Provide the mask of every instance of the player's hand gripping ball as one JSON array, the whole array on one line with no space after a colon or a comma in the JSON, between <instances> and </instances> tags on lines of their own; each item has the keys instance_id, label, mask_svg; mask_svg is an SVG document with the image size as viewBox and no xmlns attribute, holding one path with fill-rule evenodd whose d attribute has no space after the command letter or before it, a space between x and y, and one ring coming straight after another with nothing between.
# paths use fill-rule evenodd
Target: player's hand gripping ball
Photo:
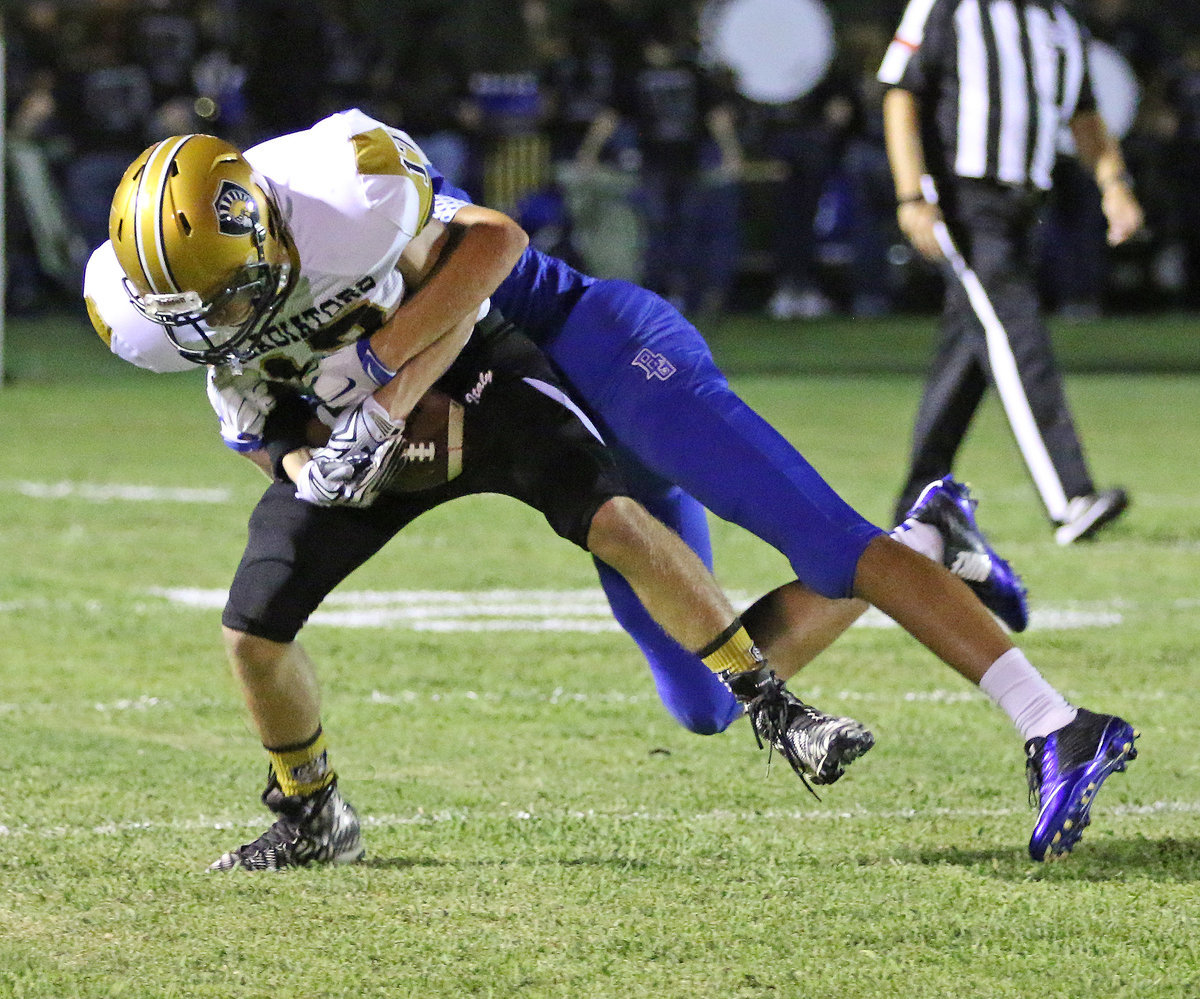
<instances>
[{"instance_id":1,"label":"player's hand gripping ball","mask_svg":"<svg viewBox=\"0 0 1200 999\"><path fill-rule=\"evenodd\" d=\"M370 477L376 480L377 491L392 493L409 493L430 489L448 482L462 472L464 407L444 393L431 388L414 408L405 422L403 433L397 443L387 442L382 468L377 461ZM314 449L326 446L330 438L330 428L314 419L309 426L309 443ZM307 500L321 505L346 504L347 500L339 495L346 490L346 483L334 482L330 486L338 492L338 497L312 497ZM301 497L314 490L301 485ZM362 457L365 463L369 457L365 452ZM373 497L363 497L368 503Z\"/></svg>"}]
</instances>

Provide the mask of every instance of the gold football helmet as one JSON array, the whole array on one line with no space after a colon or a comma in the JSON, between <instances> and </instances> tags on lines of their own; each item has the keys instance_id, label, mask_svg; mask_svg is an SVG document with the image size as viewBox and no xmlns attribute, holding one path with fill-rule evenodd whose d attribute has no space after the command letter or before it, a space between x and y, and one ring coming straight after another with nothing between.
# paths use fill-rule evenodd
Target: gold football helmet
<instances>
[{"instance_id":1,"label":"gold football helmet","mask_svg":"<svg viewBox=\"0 0 1200 999\"><path fill-rule=\"evenodd\" d=\"M129 166L114 195L109 222L110 237L123 270L127 292L139 312L160 325L183 357L196 363L213 364L247 361L262 350L252 340L267 326L282 303L298 270L294 247L266 185L234 145L213 136L192 134L170 137L148 148Z\"/></svg>"}]
</instances>

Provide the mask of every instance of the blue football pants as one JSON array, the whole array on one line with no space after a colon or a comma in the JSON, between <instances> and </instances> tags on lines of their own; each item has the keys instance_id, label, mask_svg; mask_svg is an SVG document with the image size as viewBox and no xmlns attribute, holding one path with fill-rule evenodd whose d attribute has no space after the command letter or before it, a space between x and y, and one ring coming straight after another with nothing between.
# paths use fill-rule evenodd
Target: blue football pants
<instances>
[{"instance_id":1,"label":"blue football pants","mask_svg":"<svg viewBox=\"0 0 1200 999\"><path fill-rule=\"evenodd\" d=\"M699 332L675 309L657 295L624 281L600 281L586 289L560 330L541 344L593 415L608 444L615 448L633 496L681 536L711 568L711 546L703 507L751 532L786 555L799 580L830 599L851 596L857 562L869 542L883 532L847 505L793 446L732 392ZM671 641L645 611L623 578L601 565L601 580L615 616L648 658L662 701L683 726L700 733L720 732L742 712L734 699L697 657Z\"/></svg>"}]
</instances>

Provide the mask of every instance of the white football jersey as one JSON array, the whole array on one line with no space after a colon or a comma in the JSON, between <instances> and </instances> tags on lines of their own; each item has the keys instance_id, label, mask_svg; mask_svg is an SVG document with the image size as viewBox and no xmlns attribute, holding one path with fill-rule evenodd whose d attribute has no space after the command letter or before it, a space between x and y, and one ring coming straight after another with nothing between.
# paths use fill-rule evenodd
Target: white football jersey
<instances>
[{"instance_id":1,"label":"white football jersey","mask_svg":"<svg viewBox=\"0 0 1200 999\"><path fill-rule=\"evenodd\" d=\"M318 387L322 361L338 352L337 371L344 371L355 342L372 334L400 304L405 288L397 263L403 250L430 218L434 193L425 155L404 132L385 125L354 109L328 117L307 130L271 139L243 153L269 190L294 241L299 264L297 277L272 322L251 341L261 355L240 366L221 365L209 368L209 396L221 421L222 438L237 451L260 448L263 419L272 404L264 382L285 382L312 396L340 380L326 377ZM108 241L94 252L86 271L84 293L92 323L113 352L136 365L156 371L186 370L195 366L179 356L160 326L142 316L128 299L113 246ZM346 387L344 378L337 399L323 399L335 410L360 402L378 383Z\"/></svg>"}]
</instances>

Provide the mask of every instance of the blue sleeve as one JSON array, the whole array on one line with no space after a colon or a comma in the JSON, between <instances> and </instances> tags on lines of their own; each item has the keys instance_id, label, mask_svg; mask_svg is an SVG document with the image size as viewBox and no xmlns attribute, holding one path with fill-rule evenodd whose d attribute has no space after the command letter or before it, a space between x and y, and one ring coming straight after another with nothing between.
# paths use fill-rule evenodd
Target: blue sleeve
<instances>
[{"instance_id":1,"label":"blue sleeve","mask_svg":"<svg viewBox=\"0 0 1200 999\"><path fill-rule=\"evenodd\" d=\"M453 198L474 204L474 199L466 192L450 183L436 168L431 166L430 171L435 196L443 196Z\"/></svg>"}]
</instances>

